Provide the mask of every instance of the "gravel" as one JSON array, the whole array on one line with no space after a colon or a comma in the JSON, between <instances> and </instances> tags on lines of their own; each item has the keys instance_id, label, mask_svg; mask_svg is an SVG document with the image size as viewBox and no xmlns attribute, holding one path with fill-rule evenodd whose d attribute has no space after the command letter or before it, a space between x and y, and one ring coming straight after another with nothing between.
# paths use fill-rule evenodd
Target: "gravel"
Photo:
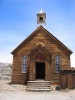
<instances>
[{"instance_id":1,"label":"gravel","mask_svg":"<svg viewBox=\"0 0 75 100\"><path fill-rule=\"evenodd\" d=\"M11 84L13 85L10 84L11 80L1 80L0 83L0 100L75 100L75 88L74 90L62 91L57 91L43 92L28 92L25 90L26 86L25 85L21 85L15 84L17 85Z\"/></svg>"},{"instance_id":2,"label":"gravel","mask_svg":"<svg viewBox=\"0 0 75 100\"><path fill-rule=\"evenodd\" d=\"M8 66L0 66L0 100L75 100L75 88L74 90L62 91L57 90L59 91L42 92L28 92L24 89L26 89L26 86L25 85L21 85L15 84L17 85L11 84L13 85L10 84L11 80L10 81L11 77L11 68Z\"/></svg>"}]
</instances>

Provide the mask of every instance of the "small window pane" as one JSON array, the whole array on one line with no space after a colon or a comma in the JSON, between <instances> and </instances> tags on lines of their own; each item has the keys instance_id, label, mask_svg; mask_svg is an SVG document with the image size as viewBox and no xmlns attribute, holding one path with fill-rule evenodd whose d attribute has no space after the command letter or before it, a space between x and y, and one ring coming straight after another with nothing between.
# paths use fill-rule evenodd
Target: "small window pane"
<instances>
[{"instance_id":1,"label":"small window pane","mask_svg":"<svg viewBox=\"0 0 75 100\"><path fill-rule=\"evenodd\" d=\"M60 64L60 61L56 61L56 64Z\"/></svg>"},{"instance_id":2,"label":"small window pane","mask_svg":"<svg viewBox=\"0 0 75 100\"><path fill-rule=\"evenodd\" d=\"M57 55L56 58L56 60L60 60L60 56Z\"/></svg>"},{"instance_id":3,"label":"small window pane","mask_svg":"<svg viewBox=\"0 0 75 100\"><path fill-rule=\"evenodd\" d=\"M56 61L55 60L56 64L56 72L59 72L60 68L60 56L58 54L55 59Z\"/></svg>"},{"instance_id":4,"label":"small window pane","mask_svg":"<svg viewBox=\"0 0 75 100\"><path fill-rule=\"evenodd\" d=\"M22 72L26 72L26 63L27 57L25 55L22 60Z\"/></svg>"}]
</instances>

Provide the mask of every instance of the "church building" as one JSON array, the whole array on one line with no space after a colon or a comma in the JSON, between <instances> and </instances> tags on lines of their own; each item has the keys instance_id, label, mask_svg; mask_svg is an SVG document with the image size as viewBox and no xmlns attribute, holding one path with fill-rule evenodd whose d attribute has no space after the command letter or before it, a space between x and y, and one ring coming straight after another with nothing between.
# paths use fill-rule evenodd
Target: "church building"
<instances>
[{"instance_id":1,"label":"church building","mask_svg":"<svg viewBox=\"0 0 75 100\"><path fill-rule=\"evenodd\" d=\"M63 70L70 70L70 56L72 53L72 51L67 47L59 40L49 32L46 28L46 12L45 14L41 8L39 12L37 15L37 29L35 29L33 33L32 33L20 44L10 53L13 54L13 60L12 71L12 75L11 82L17 84L26 84L30 83L31 84L32 82L37 84L38 83L39 85L39 82L43 83L47 83L48 81L49 86L57 85L58 87L60 84L60 79L61 80L63 76L62 76L63 74L58 73L61 72ZM61 75L61 79L59 78L60 74Z\"/></svg>"}]
</instances>

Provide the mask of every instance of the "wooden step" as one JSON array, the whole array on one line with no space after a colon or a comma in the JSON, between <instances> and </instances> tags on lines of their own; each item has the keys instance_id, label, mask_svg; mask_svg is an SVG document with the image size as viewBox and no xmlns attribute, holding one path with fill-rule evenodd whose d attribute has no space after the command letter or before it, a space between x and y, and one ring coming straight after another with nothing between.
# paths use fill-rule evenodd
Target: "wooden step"
<instances>
[{"instance_id":1,"label":"wooden step","mask_svg":"<svg viewBox=\"0 0 75 100\"><path fill-rule=\"evenodd\" d=\"M36 89L30 88L28 89L27 90L27 91L36 92L48 92L52 89Z\"/></svg>"},{"instance_id":2,"label":"wooden step","mask_svg":"<svg viewBox=\"0 0 75 100\"><path fill-rule=\"evenodd\" d=\"M40 81L41 80L37 81L28 81L26 89L28 91L50 91L50 81L42 81L44 80Z\"/></svg>"}]
</instances>

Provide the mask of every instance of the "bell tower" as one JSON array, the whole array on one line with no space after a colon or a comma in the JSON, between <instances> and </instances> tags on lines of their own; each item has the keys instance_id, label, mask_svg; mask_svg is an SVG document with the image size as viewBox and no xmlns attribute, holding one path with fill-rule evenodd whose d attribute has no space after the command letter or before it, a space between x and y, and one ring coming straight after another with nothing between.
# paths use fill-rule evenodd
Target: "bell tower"
<instances>
[{"instance_id":1,"label":"bell tower","mask_svg":"<svg viewBox=\"0 0 75 100\"><path fill-rule=\"evenodd\" d=\"M46 13L43 12L42 7L37 15L37 26L38 28L41 24L45 29L46 27Z\"/></svg>"}]
</instances>

